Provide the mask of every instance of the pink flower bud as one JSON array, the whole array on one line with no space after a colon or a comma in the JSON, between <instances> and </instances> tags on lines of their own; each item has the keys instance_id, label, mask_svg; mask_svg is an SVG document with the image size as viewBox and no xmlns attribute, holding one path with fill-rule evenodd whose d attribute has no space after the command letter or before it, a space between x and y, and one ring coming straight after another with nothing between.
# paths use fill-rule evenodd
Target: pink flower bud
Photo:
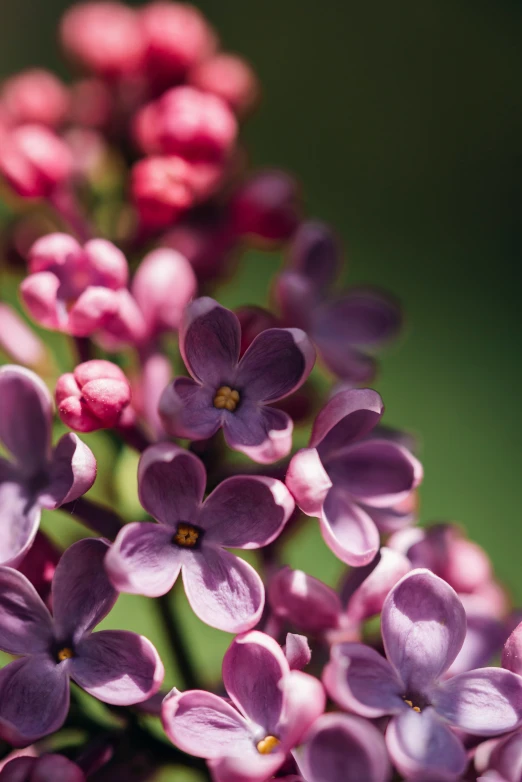
<instances>
[{"instance_id":1,"label":"pink flower bud","mask_svg":"<svg viewBox=\"0 0 522 782\"><path fill-rule=\"evenodd\" d=\"M63 422L72 429L81 432L89 432L104 428L111 428L117 424L124 409L129 403L131 398L130 386L124 374L116 365L104 360L92 360L77 366L73 373L64 374L58 379L55 394L59 415Z\"/></svg>"},{"instance_id":2,"label":"pink flower bud","mask_svg":"<svg viewBox=\"0 0 522 782\"><path fill-rule=\"evenodd\" d=\"M0 96L5 110L14 124L42 124L53 128L62 124L67 117L69 109L69 92L63 83L52 73L42 69L30 69L22 72L6 80L3 85Z\"/></svg>"},{"instance_id":3,"label":"pink flower bud","mask_svg":"<svg viewBox=\"0 0 522 782\"><path fill-rule=\"evenodd\" d=\"M172 156L165 157L155 156L141 160L134 165L131 176L131 193L142 223L145 227L153 229L163 228L173 224L180 215L194 204L194 196L191 177L191 166L180 157Z\"/></svg>"},{"instance_id":4,"label":"pink flower bud","mask_svg":"<svg viewBox=\"0 0 522 782\"><path fill-rule=\"evenodd\" d=\"M66 12L62 19L60 33L62 45L69 56L87 70L108 78L112 78L135 73L142 64L145 44L138 14L119 2L87 2L75 5Z\"/></svg>"},{"instance_id":5,"label":"pink flower bud","mask_svg":"<svg viewBox=\"0 0 522 782\"><path fill-rule=\"evenodd\" d=\"M219 53L202 62L191 70L189 77L190 84L202 91L212 93L225 101L237 115L242 116L249 112L255 105L259 96L259 86L256 76L248 63L239 56L225 53Z\"/></svg>"},{"instance_id":6,"label":"pink flower bud","mask_svg":"<svg viewBox=\"0 0 522 782\"><path fill-rule=\"evenodd\" d=\"M145 66L148 77L156 87L167 88L183 80L188 70L212 54L216 47L217 41L215 33L201 13L194 6L173 2L155 2L147 5L138 13L146 43Z\"/></svg>"},{"instance_id":7,"label":"pink flower bud","mask_svg":"<svg viewBox=\"0 0 522 782\"><path fill-rule=\"evenodd\" d=\"M140 308L146 322L149 336L165 331L178 330L183 310L196 293L197 285L196 277L190 263L179 253L172 249L162 248L151 251L142 261L135 275L132 285L132 293Z\"/></svg>"},{"instance_id":8,"label":"pink flower bud","mask_svg":"<svg viewBox=\"0 0 522 782\"><path fill-rule=\"evenodd\" d=\"M289 239L297 228L301 212L300 194L298 184L294 178L282 171L275 170L261 172L253 176L238 189L231 202L231 216L233 228L238 236L251 236L269 242L279 243Z\"/></svg>"},{"instance_id":9,"label":"pink flower bud","mask_svg":"<svg viewBox=\"0 0 522 782\"><path fill-rule=\"evenodd\" d=\"M342 609L341 602L335 591L320 581L299 570L295 570L285 567L273 576L268 587L268 601L275 615L285 619L298 629L311 634L319 634L329 629L337 628Z\"/></svg>"},{"instance_id":10,"label":"pink flower bud","mask_svg":"<svg viewBox=\"0 0 522 782\"><path fill-rule=\"evenodd\" d=\"M204 93L192 87L184 86L170 89L158 100L145 106L138 114L135 121L135 135L139 145L146 154L158 154L179 155L193 162L202 161L219 161L226 157L231 151L236 139L237 125L234 115L226 104L216 96Z\"/></svg>"},{"instance_id":11,"label":"pink flower bud","mask_svg":"<svg viewBox=\"0 0 522 782\"><path fill-rule=\"evenodd\" d=\"M72 155L67 145L55 133L41 125L22 125L10 132L3 138L0 147L0 172L15 191L24 198L44 198L49 196L58 185L64 183L71 176L73 169Z\"/></svg>"},{"instance_id":12,"label":"pink flower bud","mask_svg":"<svg viewBox=\"0 0 522 782\"><path fill-rule=\"evenodd\" d=\"M6 304L0 303L0 348L13 360L17 363L32 367L37 367L43 363L46 357L46 349L44 344L12 307Z\"/></svg>"}]
</instances>

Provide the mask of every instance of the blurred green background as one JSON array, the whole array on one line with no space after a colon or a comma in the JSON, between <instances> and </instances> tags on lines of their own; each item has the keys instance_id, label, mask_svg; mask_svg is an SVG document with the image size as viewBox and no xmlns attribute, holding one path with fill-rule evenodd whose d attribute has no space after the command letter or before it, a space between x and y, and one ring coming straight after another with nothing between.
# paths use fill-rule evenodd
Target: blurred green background
<instances>
[{"instance_id":1,"label":"blurred green background","mask_svg":"<svg viewBox=\"0 0 522 782\"><path fill-rule=\"evenodd\" d=\"M456 519L489 551L498 574L522 600L520 478L522 421L520 344L522 338L520 252L521 248L522 4L505 0L376 0L366 3L348 0L203 0L196 3L217 27L226 48L240 52L251 61L263 82L264 98L260 111L250 120L245 132L254 165L278 165L292 170L302 182L309 213L332 223L346 242L349 283L373 283L390 290L403 301L408 321L404 339L384 357L377 385L387 405L386 423L411 430L420 437L426 475L422 493L422 521ZM69 4L63 0L1 0L0 77L35 63L66 72L55 42L57 18ZM233 286L221 298L225 304L266 301L266 285L278 262L272 255L249 253ZM330 582L338 571L312 522L291 562ZM212 675L219 671L220 655L230 637L205 629L185 610L182 616L194 637L194 652ZM140 599L123 599L112 624L125 620L156 640L160 633L150 612L138 610Z\"/></svg>"}]
</instances>

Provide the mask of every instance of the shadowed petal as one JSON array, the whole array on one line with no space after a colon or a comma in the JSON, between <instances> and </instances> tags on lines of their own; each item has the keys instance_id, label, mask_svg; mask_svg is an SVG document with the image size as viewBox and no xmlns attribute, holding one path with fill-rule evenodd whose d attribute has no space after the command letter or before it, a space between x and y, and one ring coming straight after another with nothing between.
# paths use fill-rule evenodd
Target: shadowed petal
<instances>
[{"instance_id":1,"label":"shadowed petal","mask_svg":"<svg viewBox=\"0 0 522 782\"><path fill-rule=\"evenodd\" d=\"M185 309L180 326L179 339L180 351L188 370L195 379L216 389L225 384L229 384L236 367L239 357L241 331L238 318L233 312L223 307L210 297L200 297L189 304Z\"/></svg>"},{"instance_id":2,"label":"shadowed petal","mask_svg":"<svg viewBox=\"0 0 522 782\"><path fill-rule=\"evenodd\" d=\"M278 536L294 510L294 502L287 488L281 481L267 477L257 476L233 476L222 482L209 496L202 507L199 518L199 523L205 530L205 541L218 543L226 547L251 549L266 545Z\"/></svg>"},{"instance_id":3,"label":"shadowed petal","mask_svg":"<svg viewBox=\"0 0 522 782\"><path fill-rule=\"evenodd\" d=\"M280 686L283 691L283 710L280 721L276 730L276 735L280 737L283 745L288 751L300 744L310 727L324 711L326 703L326 694L320 681L315 677L297 670L293 670L284 676Z\"/></svg>"},{"instance_id":4,"label":"shadowed petal","mask_svg":"<svg viewBox=\"0 0 522 782\"><path fill-rule=\"evenodd\" d=\"M58 299L58 293L60 286L60 279L52 272L44 271L30 274L20 283L20 297L31 318L41 325L52 330L58 330L67 324L67 312Z\"/></svg>"},{"instance_id":5,"label":"shadowed petal","mask_svg":"<svg viewBox=\"0 0 522 782\"><path fill-rule=\"evenodd\" d=\"M147 639L133 632L104 630L92 634L83 639L76 647L76 656L70 660L70 674L72 679L93 696L107 703L124 706L144 701L158 691L164 678L164 670L163 665L155 648Z\"/></svg>"},{"instance_id":6,"label":"shadowed petal","mask_svg":"<svg viewBox=\"0 0 522 782\"><path fill-rule=\"evenodd\" d=\"M277 730L282 714L284 697L281 685L283 678L291 672L280 645L271 637L258 630L236 637L225 654L223 661L223 682L230 697L237 707L254 723L259 726L268 734L278 736Z\"/></svg>"},{"instance_id":7,"label":"shadowed petal","mask_svg":"<svg viewBox=\"0 0 522 782\"><path fill-rule=\"evenodd\" d=\"M289 326L300 328L308 332L311 326L314 309L317 305L318 293L313 283L307 276L295 271L284 271L277 275L273 287L273 296L282 317L282 323Z\"/></svg>"},{"instance_id":8,"label":"shadowed petal","mask_svg":"<svg viewBox=\"0 0 522 782\"><path fill-rule=\"evenodd\" d=\"M40 507L31 499L25 486L18 481L6 480L0 483L0 563L14 568L20 563L32 544L39 526L41 514Z\"/></svg>"},{"instance_id":9,"label":"shadowed petal","mask_svg":"<svg viewBox=\"0 0 522 782\"><path fill-rule=\"evenodd\" d=\"M227 632L238 633L250 629L259 621L264 605L264 587L259 575L247 562L224 550L204 545L201 551L193 552L184 558L182 572L185 589L190 605L198 617L207 624Z\"/></svg>"},{"instance_id":10,"label":"shadowed petal","mask_svg":"<svg viewBox=\"0 0 522 782\"><path fill-rule=\"evenodd\" d=\"M432 708L427 708L421 713L417 713L410 709L405 710L400 716L392 720L386 732L386 744L392 761L406 778L415 782L426 782L431 779L440 782L452 782L460 778L467 765L467 755L461 742L437 716Z\"/></svg>"},{"instance_id":11,"label":"shadowed petal","mask_svg":"<svg viewBox=\"0 0 522 782\"><path fill-rule=\"evenodd\" d=\"M206 483L206 473L203 464L195 455L171 443L159 443L148 448L141 456L138 469L138 484L140 501L147 512L160 522L172 528L177 526L178 521L190 521L195 519L202 501Z\"/></svg>"},{"instance_id":12,"label":"shadowed petal","mask_svg":"<svg viewBox=\"0 0 522 782\"><path fill-rule=\"evenodd\" d=\"M324 334L318 337L312 330L311 334L323 363L332 373L342 380L352 384L369 384L375 376L377 368L377 361L371 356L367 355L339 340L329 338Z\"/></svg>"},{"instance_id":13,"label":"shadowed petal","mask_svg":"<svg viewBox=\"0 0 522 782\"><path fill-rule=\"evenodd\" d=\"M308 515L317 516L321 514L324 501L332 485L330 478L324 468L316 448L305 448L297 452L290 461L285 480L288 487L301 510Z\"/></svg>"},{"instance_id":14,"label":"shadowed petal","mask_svg":"<svg viewBox=\"0 0 522 782\"><path fill-rule=\"evenodd\" d=\"M297 272L304 275L314 283L317 288L322 288L333 282L338 272L342 253L337 238L329 226L318 221L304 221L293 236L289 252L288 262L290 267Z\"/></svg>"},{"instance_id":15,"label":"shadowed petal","mask_svg":"<svg viewBox=\"0 0 522 782\"><path fill-rule=\"evenodd\" d=\"M172 694L166 697L162 705L162 720L165 731L170 740L183 751L195 756L209 759L250 753L254 754L254 737L244 717L224 699L206 691L194 690L182 693L174 690Z\"/></svg>"},{"instance_id":16,"label":"shadowed petal","mask_svg":"<svg viewBox=\"0 0 522 782\"><path fill-rule=\"evenodd\" d=\"M383 715L397 713L406 708L402 696L404 692L404 685L398 678L389 662L372 648L359 643L344 643L332 647L331 659L324 672L323 678L326 688L333 700L346 709L368 718L375 718Z\"/></svg>"},{"instance_id":17,"label":"shadowed petal","mask_svg":"<svg viewBox=\"0 0 522 782\"><path fill-rule=\"evenodd\" d=\"M29 477L36 474L45 467L49 455L52 418L52 404L51 397L43 381L33 371L14 365L7 365L0 368L0 440L15 458L22 472Z\"/></svg>"},{"instance_id":18,"label":"shadowed petal","mask_svg":"<svg viewBox=\"0 0 522 782\"><path fill-rule=\"evenodd\" d=\"M293 420L284 412L274 408L246 401L233 413L227 413L224 418L223 425L225 440L230 447L245 454L258 463L267 464L272 463L288 455L292 446Z\"/></svg>"},{"instance_id":19,"label":"shadowed petal","mask_svg":"<svg viewBox=\"0 0 522 782\"><path fill-rule=\"evenodd\" d=\"M314 337L318 337L322 341L331 340L345 346L365 346L372 347L377 346L390 339L396 335L401 325L401 312L396 303L375 291L359 289L354 289L343 296L328 302L325 306L318 308L314 321Z\"/></svg>"},{"instance_id":20,"label":"shadowed petal","mask_svg":"<svg viewBox=\"0 0 522 782\"><path fill-rule=\"evenodd\" d=\"M381 397L374 391L370 389L350 389L334 395L319 414L315 420L310 441L310 447L317 447L323 461L340 449L368 434L378 423L384 411L384 407Z\"/></svg>"},{"instance_id":21,"label":"shadowed petal","mask_svg":"<svg viewBox=\"0 0 522 782\"><path fill-rule=\"evenodd\" d=\"M350 619L359 622L380 613L385 599L392 588L411 568L410 561L402 554L387 547L383 547L370 565L350 571L348 576L344 583L341 596L346 607L345 612Z\"/></svg>"},{"instance_id":22,"label":"shadowed petal","mask_svg":"<svg viewBox=\"0 0 522 782\"><path fill-rule=\"evenodd\" d=\"M456 593L448 584L428 570L417 569L403 577L390 592L384 603L381 619L381 632L387 656L408 689L423 692L448 669L462 647L466 632L466 618L464 609Z\"/></svg>"},{"instance_id":23,"label":"shadowed petal","mask_svg":"<svg viewBox=\"0 0 522 782\"><path fill-rule=\"evenodd\" d=\"M162 393L159 404L159 411L162 422L167 432L173 436L195 440L206 439L212 436L221 426L223 415L222 411L214 407L213 400L216 389L205 386L201 386L190 378L178 377L169 384Z\"/></svg>"},{"instance_id":24,"label":"shadowed petal","mask_svg":"<svg viewBox=\"0 0 522 782\"><path fill-rule=\"evenodd\" d=\"M65 551L59 562L53 579L52 590L53 611L57 636L77 642L85 634L92 630L107 614L115 604L118 594L111 584L104 568L104 559L110 544L101 539L88 538L76 542Z\"/></svg>"},{"instance_id":25,"label":"shadowed petal","mask_svg":"<svg viewBox=\"0 0 522 782\"><path fill-rule=\"evenodd\" d=\"M47 509L54 509L81 496L89 490L95 481L97 469L96 460L90 448L74 433L68 433L61 438L54 449L50 469L49 484L38 498L40 503Z\"/></svg>"},{"instance_id":26,"label":"shadowed petal","mask_svg":"<svg viewBox=\"0 0 522 782\"><path fill-rule=\"evenodd\" d=\"M156 597L166 594L172 587L180 572L183 551L172 543L173 530L152 522L135 522L124 526L118 534L114 543L109 549L105 558L105 567L114 588L121 592L144 595L148 597Z\"/></svg>"},{"instance_id":27,"label":"shadowed petal","mask_svg":"<svg viewBox=\"0 0 522 782\"><path fill-rule=\"evenodd\" d=\"M355 717L342 714L326 714L317 720L306 739L305 745L296 754L298 765L307 782L339 782L343 780L354 782L366 780L370 782L387 782L392 774L384 740L381 733L370 723Z\"/></svg>"},{"instance_id":28,"label":"shadowed petal","mask_svg":"<svg viewBox=\"0 0 522 782\"><path fill-rule=\"evenodd\" d=\"M268 597L272 611L278 617L285 619L298 629L313 635L320 634L325 630L337 627L342 610L341 602L336 592L325 584L300 570L293 570L288 567L284 567L272 576L268 585Z\"/></svg>"},{"instance_id":29,"label":"shadowed petal","mask_svg":"<svg viewBox=\"0 0 522 782\"><path fill-rule=\"evenodd\" d=\"M458 674L440 685L432 695L432 703L437 712L451 724L475 735L493 735L513 730L522 723L522 677L500 668L489 667Z\"/></svg>"},{"instance_id":30,"label":"shadowed petal","mask_svg":"<svg viewBox=\"0 0 522 782\"><path fill-rule=\"evenodd\" d=\"M292 633L287 633L284 648L285 657L291 670L302 670L310 663L312 654L308 640L306 636Z\"/></svg>"},{"instance_id":31,"label":"shadowed petal","mask_svg":"<svg viewBox=\"0 0 522 782\"><path fill-rule=\"evenodd\" d=\"M57 665L48 655L39 655L19 659L11 663L0 671L0 735L15 746L25 746L44 736L54 732L60 728L65 720L69 706L69 681L66 665L61 664Z\"/></svg>"},{"instance_id":32,"label":"shadowed petal","mask_svg":"<svg viewBox=\"0 0 522 782\"><path fill-rule=\"evenodd\" d=\"M11 654L33 654L47 651L53 638L53 631L52 620L49 612L33 586L26 577L17 571L10 568L0 567L0 649Z\"/></svg>"},{"instance_id":33,"label":"shadowed petal","mask_svg":"<svg viewBox=\"0 0 522 782\"><path fill-rule=\"evenodd\" d=\"M326 543L336 555L345 563L357 567L367 564L373 560L379 548L380 539L378 531L373 521L367 513L351 501L349 494L339 487L333 486L327 494L324 504L322 516L320 520L321 530Z\"/></svg>"},{"instance_id":34,"label":"shadowed petal","mask_svg":"<svg viewBox=\"0 0 522 782\"><path fill-rule=\"evenodd\" d=\"M275 750L267 755L262 755L255 750L250 753L245 753L240 756L229 756L213 760L209 762L214 782L265 782L272 779L274 774L282 764L285 758L284 754L280 751Z\"/></svg>"},{"instance_id":35,"label":"shadowed petal","mask_svg":"<svg viewBox=\"0 0 522 782\"><path fill-rule=\"evenodd\" d=\"M271 403L283 398L299 388L304 382L312 370L315 360L315 350L306 333L299 329L284 329L275 328L265 330L255 338L240 362L235 383L240 393L250 400Z\"/></svg>"}]
</instances>

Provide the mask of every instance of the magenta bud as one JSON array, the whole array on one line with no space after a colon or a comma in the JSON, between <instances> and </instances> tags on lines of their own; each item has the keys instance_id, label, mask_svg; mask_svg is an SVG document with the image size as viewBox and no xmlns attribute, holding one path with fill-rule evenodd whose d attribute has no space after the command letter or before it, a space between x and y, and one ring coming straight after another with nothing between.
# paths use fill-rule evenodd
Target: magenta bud
<instances>
[{"instance_id":1,"label":"magenta bud","mask_svg":"<svg viewBox=\"0 0 522 782\"><path fill-rule=\"evenodd\" d=\"M172 225L180 215L192 206L194 202L194 195L190 164L181 157L173 156L153 156L139 161L134 165L131 175L131 189L132 199L138 211L142 225L147 228L160 229Z\"/></svg>"},{"instance_id":2,"label":"magenta bud","mask_svg":"<svg viewBox=\"0 0 522 782\"><path fill-rule=\"evenodd\" d=\"M39 530L31 547L17 568L22 573L29 579L42 599L47 602L51 594L51 589L52 579L57 565L62 553L41 530Z\"/></svg>"},{"instance_id":3,"label":"magenta bud","mask_svg":"<svg viewBox=\"0 0 522 782\"><path fill-rule=\"evenodd\" d=\"M180 253L168 248L162 248L151 251L142 261L135 275L132 285L132 293L140 308L146 323L149 336L165 331L172 331L178 329L184 308L195 295L197 288L196 276L190 264Z\"/></svg>"},{"instance_id":4,"label":"magenta bud","mask_svg":"<svg viewBox=\"0 0 522 782\"><path fill-rule=\"evenodd\" d=\"M130 402L131 394L129 382L120 368L110 362L103 360L92 360L77 366L73 373L66 373L59 378L56 386L55 395L58 412L63 422L75 431L88 432L104 428L112 428L117 424L124 409Z\"/></svg>"},{"instance_id":5,"label":"magenta bud","mask_svg":"<svg viewBox=\"0 0 522 782\"><path fill-rule=\"evenodd\" d=\"M41 125L21 125L10 132L3 138L0 147L0 172L15 191L24 198L44 198L50 196L57 186L69 179L73 171L73 162L72 155L66 143L51 130Z\"/></svg>"},{"instance_id":6,"label":"magenta bud","mask_svg":"<svg viewBox=\"0 0 522 782\"><path fill-rule=\"evenodd\" d=\"M85 2L73 6L63 15L60 31L61 42L67 54L88 71L109 78L119 77L135 73L142 63L144 52L144 40L138 15L125 5L117 2Z\"/></svg>"},{"instance_id":7,"label":"magenta bud","mask_svg":"<svg viewBox=\"0 0 522 782\"><path fill-rule=\"evenodd\" d=\"M47 353L45 345L20 316L10 305L0 303L0 347L14 362L31 367L39 367L45 360Z\"/></svg>"},{"instance_id":8,"label":"magenta bud","mask_svg":"<svg viewBox=\"0 0 522 782\"><path fill-rule=\"evenodd\" d=\"M29 69L11 77L4 82L0 95L3 106L13 124L41 124L52 128L57 127L65 121L68 115L70 99L68 90L64 84L52 73L43 69Z\"/></svg>"},{"instance_id":9,"label":"magenta bud","mask_svg":"<svg viewBox=\"0 0 522 782\"><path fill-rule=\"evenodd\" d=\"M252 176L237 190L231 201L231 216L233 228L237 235L244 237L249 236L272 243L284 242L292 236L298 226L302 209L300 191L297 181L284 171L274 170L261 172Z\"/></svg>"},{"instance_id":10,"label":"magenta bud","mask_svg":"<svg viewBox=\"0 0 522 782\"><path fill-rule=\"evenodd\" d=\"M204 17L195 7L183 3L169 2L154 2L148 4L139 11L139 18L145 42L145 69L150 80L156 88L167 88L183 80L189 70L212 54L217 44L216 35Z\"/></svg>"},{"instance_id":11,"label":"magenta bud","mask_svg":"<svg viewBox=\"0 0 522 782\"><path fill-rule=\"evenodd\" d=\"M291 669L296 670L303 670L310 662L312 653L306 636L290 633L286 635L286 642L284 648L285 656Z\"/></svg>"},{"instance_id":12,"label":"magenta bud","mask_svg":"<svg viewBox=\"0 0 522 782\"><path fill-rule=\"evenodd\" d=\"M188 86L182 86L168 90L161 98L146 106L137 114L135 122L135 135L138 143L145 153L150 154L178 155L192 162L220 162L229 155L235 143L237 132L237 122L231 110L220 98Z\"/></svg>"},{"instance_id":13,"label":"magenta bud","mask_svg":"<svg viewBox=\"0 0 522 782\"><path fill-rule=\"evenodd\" d=\"M262 307L245 305L234 311L239 320L241 327L241 340L240 355L243 355L253 341L259 334L267 329L278 327L279 323L275 315Z\"/></svg>"},{"instance_id":14,"label":"magenta bud","mask_svg":"<svg viewBox=\"0 0 522 782\"><path fill-rule=\"evenodd\" d=\"M320 581L300 570L295 570L285 567L273 576L268 587L268 601L275 615L286 620L295 628L314 635L337 627L342 610L341 601L335 591Z\"/></svg>"},{"instance_id":15,"label":"magenta bud","mask_svg":"<svg viewBox=\"0 0 522 782\"><path fill-rule=\"evenodd\" d=\"M191 85L205 92L211 93L222 99L238 116L243 116L253 109L259 97L260 90L258 81L250 65L241 57L225 53L218 53L195 66L189 74L189 81Z\"/></svg>"}]
</instances>

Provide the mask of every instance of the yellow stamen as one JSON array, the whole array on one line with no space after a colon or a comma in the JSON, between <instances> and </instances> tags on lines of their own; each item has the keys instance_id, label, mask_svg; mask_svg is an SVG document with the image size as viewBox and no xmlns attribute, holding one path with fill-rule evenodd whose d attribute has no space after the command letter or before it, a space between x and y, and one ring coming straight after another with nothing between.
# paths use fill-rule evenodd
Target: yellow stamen
<instances>
[{"instance_id":1,"label":"yellow stamen","mask_svg":"<svg viewBox=\"0 0 522 782\"><path fill-rule=\"evenodd\" d=\"M418 713L421 713L421 708L417 706L414 706L412 701L405 698L404 697L404 702L414 711Z\"/></svg>"},{"instance_id":2,"label":"yellow stamen","mask_svg":"<svg viewBox=\"0 0 522 782\"><path fill-rule=\"evenodd\" d=\"M199 538L199 531L191 525L180 523L173 538L174 542L183 547L188 547L190 548L195 546Z\"/></svg>"},{"instance_id":3,"label":"yellow stamen","mask_svg":"<svg viewBox=\"0 0 522 782\"><path fill-rule=\"evenodd\" d=\"M59 651L57 655L59 661L61 662L74 657L74 653L72 649L68 647L65 647Z\"/></svg>"},{"instance_id":4,"label":"yellow stamen","mask_svg":"<svg viewBox=\"0 0 522 782\"><path fill-rule=\"evenodd\" d=\"M218 409L226 409L231 412L235 410L240 399L240 396L237 390L232 389L228 386L221 386L216 392L213 402L214 406Z\"/></svg>"},{"instance_id":5,"label":"yellow stamen","mask_svg":"<svg viewBox=\"0 0 522 782\"><path fill-rule=\"evenodd\" d=\"M258 752L263 755L269 754L280 745L280 740L270 734L263 739L258 742L256 746Z\"/></svg>"}]
</instances>

